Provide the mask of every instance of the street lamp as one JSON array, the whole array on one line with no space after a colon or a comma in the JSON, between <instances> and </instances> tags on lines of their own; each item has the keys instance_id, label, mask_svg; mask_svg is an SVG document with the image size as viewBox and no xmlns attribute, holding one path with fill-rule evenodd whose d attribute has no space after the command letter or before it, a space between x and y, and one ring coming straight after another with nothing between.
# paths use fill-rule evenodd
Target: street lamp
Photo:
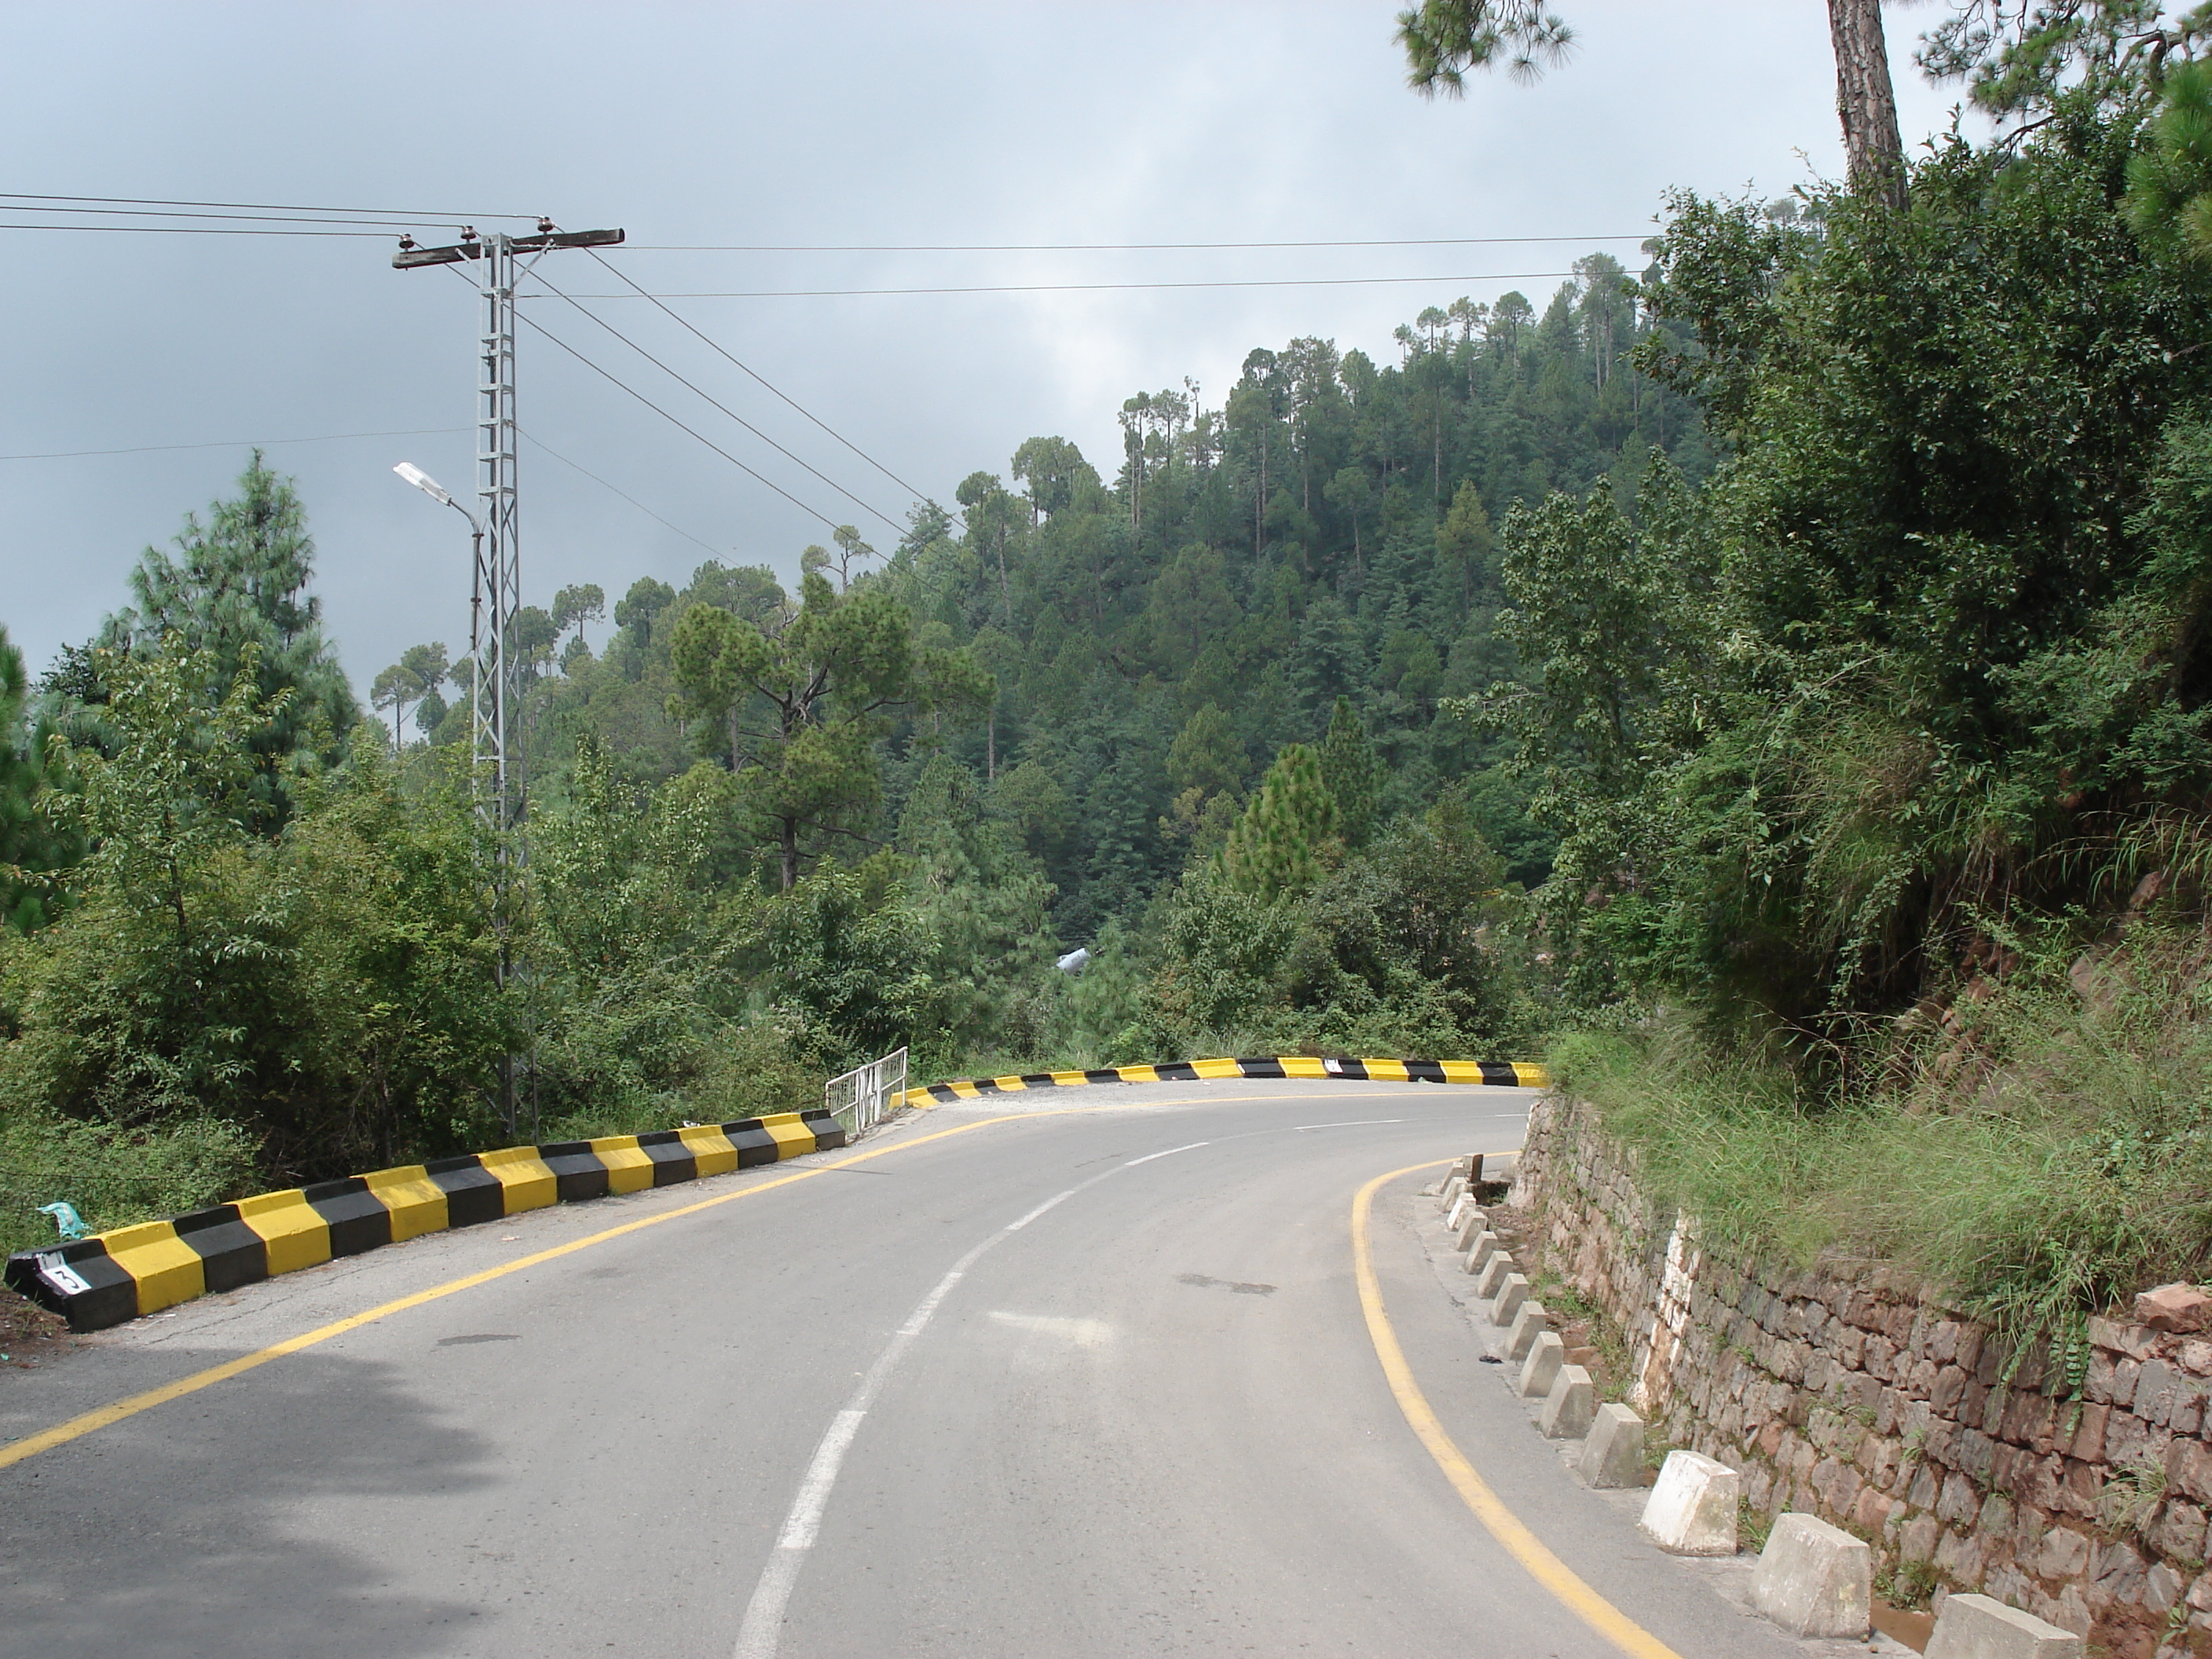
<instances>
[{"instance_id":1,"label":"street lamp","mask_svg":"<svg viewBox=\"0 0 2212 1659\"><path fill-rule=\"evenodd\" d=\"M501 830L507 827L509 814L507 793L505 687L502 683L505 653L495 647L490 679L490 710L485 710L486 676L481 623L486 573L483 556L483 527L481 522L435 480L410 462L402 461L392 469L402 480L459 513L471 524L472 537L472 574L471 644L472 722L479 761L489 758L492 766L495 823ZM504 617L494 617L495 628L504 628Z\"/></svg>"},{"instance_id":2,"label":"street lamp","mask_svg":"<svg viewBox=\"0 0 2212 1659\"><path fill-rule=\"evenodd\" d=\"M402 461L392 469L402 480L462 514L471 526L473 551L471 629L471 691L476 759L491 763L493 799L492 822L495 831L507 831L514 818L507 795L505 617L495 605L489 664L480 627L487 572L483 554L483 525L434 479L410 463ZM500 938L500 957L495 967L495 983L503 991L514 971L506 916L508 848L502 832L495 855L497 867L495 924ZM498 1108L509 1134L514 1133L516 1123L514 1055L502 1054L499 1069ZM536 1116L533 1064L532 1109L534 1134Z\"/></svg>"}]
</instances>

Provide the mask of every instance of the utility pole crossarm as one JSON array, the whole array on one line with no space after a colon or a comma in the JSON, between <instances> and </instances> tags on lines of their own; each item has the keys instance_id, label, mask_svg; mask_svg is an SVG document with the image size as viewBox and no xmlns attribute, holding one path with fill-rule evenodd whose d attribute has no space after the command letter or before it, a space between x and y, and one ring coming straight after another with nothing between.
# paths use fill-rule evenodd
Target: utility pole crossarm
<instances>
[{"instance_id":1,"label":"utility pole crossarm","mask_svg":"<svg viewBox=\"0 0 2212 1659\"><path fill-rule=\"evenodd\" d=\"M622 228L575 232L550 232L505 239L510 252L520 254L563 248L620 246L627 238ZM454 245L435 247L404 246L392 257L393 268L406 269L459 263L486 257L491 251L491 244L483 240L469 239Z\"/></svg>"}]
</instances>

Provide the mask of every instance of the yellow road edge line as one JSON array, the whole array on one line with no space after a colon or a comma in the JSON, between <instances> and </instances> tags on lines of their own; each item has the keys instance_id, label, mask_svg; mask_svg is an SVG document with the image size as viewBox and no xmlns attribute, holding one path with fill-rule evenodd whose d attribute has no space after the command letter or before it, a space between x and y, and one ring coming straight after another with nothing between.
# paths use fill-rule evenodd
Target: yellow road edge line
<instances>
[{"instance_id":1,"label":"yellow road edge line","mask_svg":"<svg viewBox=\"0 0 2212 1659\"><path fill-rule=\"evenodd\" d=\"M1376 1176L1359 1189L1351 1206L1351 1229L1356 1286L1370 1340L1392 1393L1407 1424L1476 1518L1525 1571L1594 1631L1636 1659L1681 1659L1674 1651L1610 1603L1560 1560L1495 1494L1443 1426L1415 1380L1385 1310L1372 1261L1368 1234L1373 1196L1382 1185L1398 1177L1451 1161L1440 1158Z\"/></svg>"},{"instance_id":2,"label":"yellow road edge line","mask_svg":"<svg viewBox=\"0 0 2212 1659\"><path fill-rule=\"evenodd\" d=\"M885 1155L998 1124L1096 1109L1066 1108L1003 1115L882 1146L831 1162L811 1164L766 1182L632 1221L398 1298L89 1412L0 1448L0 1470L153 1408L394 1315L630 1233Z\"/></svg>"}]
</instances>

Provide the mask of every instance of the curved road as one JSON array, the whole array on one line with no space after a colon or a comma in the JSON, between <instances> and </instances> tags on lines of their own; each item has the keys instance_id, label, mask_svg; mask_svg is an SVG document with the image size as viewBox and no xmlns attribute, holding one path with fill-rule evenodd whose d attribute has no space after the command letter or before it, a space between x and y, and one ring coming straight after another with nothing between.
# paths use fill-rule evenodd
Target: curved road
<instances>
[{"instance_id":1,"label":"curved road","mask_svg":"<svg viewBox=\"0 0 2212 1659\"><path fill-rule=\"evenodd\" d=\"M1356 1189L1383 1172L1520 1144L1530 1096L1501 1089L1228 1080L987 1097L914 1115L855 1151L424 1238L125 1326L41 1371L0 1373L0 1449L72 1417L368 1310L640 1220L651 1224L409 1307L0 1468L0 1655L558 1656L607 1653L724 1659L1260 1654L1612 1656L1622 1652L1543 1589L1477 1522L1409 1428L1377 1360L1354 1280L1347 1214ZM1382 1188L1370 1233L1382 1298L1420 1390L1501 1498L1593 1589L1684 1657L1803 1652L1724 1602L1697 1572L1638 1543L1619 1504L1577 1487L1489 1364L1422 1244L1437 1231L1424 1168Z\"/></svg>"}]
</instances>

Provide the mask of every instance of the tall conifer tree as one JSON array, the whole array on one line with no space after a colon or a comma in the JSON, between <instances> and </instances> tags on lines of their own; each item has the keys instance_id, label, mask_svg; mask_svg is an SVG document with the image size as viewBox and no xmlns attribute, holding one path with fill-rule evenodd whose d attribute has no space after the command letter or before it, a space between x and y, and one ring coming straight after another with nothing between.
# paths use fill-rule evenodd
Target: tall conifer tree
<instances>
[{"instance_id":1,"label":"tall conifer tree","mask_svg":"<svg viewBox=\"0 0 2212 1659\"><path fill-rule=\"evenodd\" d=\"M335 764L361 712L346 676L322 632L319 600L307 594L315 550L294 483L269 469L257 449L232 498L210 504L207 521L189 514L170 552L147 547L130 579L136 605L109 618L103 643L141 653L162 651L206 652L214 674L204 693L210 709L228 694L236 676L252 662L257 704L274 707L268 725L250 740L256 763L253 804L274 824L290 812L284 774L299 763Z\"/></svg>"},{"instance_id":2,"label":"tall conifer tree","mask_svg":"<svg viewBox=\"0 0 2212 1659\"><path fill-rule=\"evenodd\" d=\"M1219 868L1232 887L1267 900L1305 890L1318 880L1325 867L1328 842L1339 833L1337 805L1322 775L1320 757L1310 745L1295 743L1284 749L1262 781L1259 793L1237 823L1219 857Z\"/></svg>"}]
</instances>

